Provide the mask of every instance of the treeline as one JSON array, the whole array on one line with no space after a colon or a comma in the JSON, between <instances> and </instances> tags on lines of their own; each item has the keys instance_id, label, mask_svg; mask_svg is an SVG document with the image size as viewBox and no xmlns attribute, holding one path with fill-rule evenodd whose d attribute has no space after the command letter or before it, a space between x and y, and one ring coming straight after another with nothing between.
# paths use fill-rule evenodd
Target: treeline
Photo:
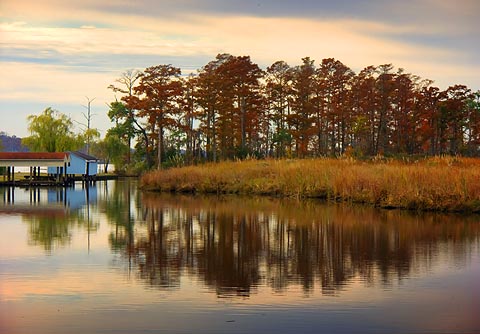
<instances>
[{"instance_id":1,"label":"treeline","mask_svg":"<svg viewBox=\"0 0 480 334\"><path fill-rule=\"evenodd\" d=\"M444 91L434 86L432 81L407 73L402 69L395 70L391 64L366 67L357 74L341 62L332 58L324 59L317 65L310 57L303 58L301 65L292 67L283 61L277 61L264 71L247 56L234 56L227 54L220 54L195 74L182 77L180 69L170 65L151 66L142 71L128 70L110 87L119 99L110 104L109 116L116 125L108 131L106 141L118 151L119 144L123 145L125 163L132 162L130 145L137 141L135 152L139 160L146 160L147 167L208 161L216 161L248 157L299 157L338 156L346 153L357 156L419 154L425 155L458 154L473 156L480 156L480 91L474 92L464 85L451 86Z\"/></svg>"},{"instance_id":2,"label":"treeline","mask_svg":"<svg viewBox=\"0 0 480 334\"><path fill-rule=\"evenodd\" d=\"M29 150L21 143L21 138L15 136L15 135L11 136L6 133L2 131L0 133L0 151L13 152L21 152Z\"/></svg>"}]
</instances>

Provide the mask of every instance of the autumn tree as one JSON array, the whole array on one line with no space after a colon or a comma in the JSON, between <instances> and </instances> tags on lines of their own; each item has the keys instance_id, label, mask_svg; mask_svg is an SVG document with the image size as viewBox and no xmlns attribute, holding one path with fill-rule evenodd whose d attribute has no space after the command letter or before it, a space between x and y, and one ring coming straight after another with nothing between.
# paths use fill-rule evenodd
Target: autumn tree
<instances>
[{"instance_id":1,"label":"autumn tree","mask_svg":"<svg viewBox=\"0 0 480 334\"><path fill-rule=\"evenodd\" d=\"M187 163L191 163L195 157L195 152L199 150L199 133L194 128L194 122L198 117L198 112L196 106L197 105L196 98L196 94L198 78L191 74L188 77L182 80L183 88L183 95L180 104L184 117L181 117L179 124L179 129L185 133L186 137L185 141L186 157Z\"/></svg>"},{"instance_id":2,"label":"autumn tree","mask_svg":"<svg viewBox=\"0 0 480 334\"><path fill-rule=\"evenodd\" d=\"M471 95L471 97L467 103L467 127L466 132L467 144L466 142L467 150L467 154L472 156L476 156L480 155L480 90Z\"/></svg>"},{"instance_id":3,"label":"autumn tree","mask_svg":"<svg viewBox=\"0 0 480 334\"><path fill-rule=\"evenodd\" d=\"M318 77L320 92L316 94L320 104L316 109L317 119L316 129L319 145L322 141L322 136L326 129L330 144L326 147L332 155L343 154L350 142L349 138L352 119L352 109L350 104L351 90L351 81L354 76L353 71L341 62L332 58L328 58L323 60L317 72L319 77Z\"/></svg>"},{"instance_id":4,"label":"autumn tree","mask_svg":"<svg viewBox=\"0 0 480 334\"><path fill-rule=\"evenodd\" d=\"M412 75L405 73L400 68L393 79L394 89L392 98L393 106L391 127L392 125L392 149L397 153L404 153L413 154L415 149L415 136L418 119L414 114L416 110L415 102L416 98L415 78Z\"/></svg>"},{"instance_id":5,"label":"autumn tree","mask_svg":"<svg viewBox=\"0 0 480 334\"><path fill-rule=\"evenodd\" d=\"M152 140L156 139L157 145L157 169L161 168L165 149L164 140L165 131L179 126L179 101L183 92L183 87L180 78L181 73L180 69L169 65L157 65L146 69L140 77L139 84L134 87L134 91L139 97L136 107L139 112L139 116L147 119L149 129L151 134Z\"/></svg>"},{"instance_id":6,"label":"autumn tree","mask_svg":"<svg viewBox=\"0 0 480 334\"><path fill-rule=\"evenodd\" d=\"M223 102L219 120L221 128L221 144L226 158L231 158L235 156L243 157L247 154L253 154L260 139L260 129L264 114L263 103L261 92L260 80L263 76L263 72L256 64L252 62L249 56L229 56L217 69L217 74L221 84Z\"/></svg>"},{"instance_id":7,"label":"autumn tree","mask_svg":"<svg viewBox=\"0 0 480 334\"><path fill-rule=\"evenodd\" d=\"M433 86L431 81L419 89L417 93L418 99L418 105L420 112L418 115L419 128L417 136L420 146L420 152L432 155L440 154L440 149L441 127L442 127L440 115L440 102L443 98L444 94L438 87Z\"/></svg>"},{"instance_id":8,"label":"autumn tree","mask_svg":"<svg viewBox=\"0 0 480 334\"><path fill-rule=\"evenodd\" d=\"M395 74L392 72L393 68L393 64L384 64L377 67L378 76L376 82L376 87L377 91L376 98L376 107L375 105L376 112L375 127L376 129L373 155L380 153L382 154L388 151L389 145L392 116L392 102L394 90L395 89L394 82Z\"/></svg>"},{"instance_id":9,"label":"autumn tree","mask_svg":"<svg viewBox=\"0 0 480 334\"><path fill-rule=\"evenodd\" d=\"M308 57L302 59L302 65L296 66L293 72L292 95L292 110L291 114L287 116L287 121L290 127L292 136L295 143L295 150L298 157L305 157L308 152L309 143L314 130L313 126L314 120L314 105L313 101L315 81L315 69L314 60L312 60Z\"/></svg>"},{"instance_id":10,"label":"autumn tree","mask_svg":"<svg viewBox=\"0 0 480 334\"><path fill-rule=\"evenodd\" d=\"M442 135L440 139L441 151L440 153L458 154L463 145L464 132L467 120L467 104L471 96L471 91L465 85L455 85L449 87L445 92L445 100L442 101L440 109L441 117Z\"/></svg>"},{"instance_id":11,"label":"autumn tree","mask_svg":"<svg viewBox=\"0 0 480 334\"><path fill-rule=\"evenodd\" d=\"M268 116L272 125L271 146L274 148L276 157L282 157L286 156L287 150L290 150L291 137L289 129L287 125L287 117L290 113L290 106L292 95L292 78L293 72L291 67L284 61L277 61L267 68L265 76L265 93L268 105Z\"/></svg>"},{"instance_id":12,"label":"autumn tree","mask_svg":"<svg viewBox=\"0 0 480 334\"><path fill-rule=\"evenodd\" d=\"M289 156L306 157L310 156L343 155L349 147L356 155L401 154L478 154L480 135L478 94L473 96L466 86L451 86L445 92L432 85L432 81L422 79L401 69L395 70L392 64L366 67L357 74L340 61L333 58L323 59L318 67L310 57L303 58L300 65L291 67L283 61L276 61L264 71L247 56L235 56L228 54L219 54L194 75L182 77L179 69L171 65L152 66L142 71L128 71L110 87L116 93L122 93L121 99L110 104L109 117L115 125L111 132L129 147L136 137L135 155L145 161L148 167L153 167L155 159L159 169L167 157L174 156L176 160L171 165L190 163L203 159L210 161L241 158L251 155L259 157L269 156L282 157Z\"/></svg>"},{"instance_id":13,"label":"autumn tree","mask_svg":"<svg viewBox=\"0 0 480 334\"><path fill-rule=\"evenodd\" d=\"M376 67L372 66L368 66L358 73L352 80L352 93L351 97L352 117L352 123L351 127L352 133L352 143L354 151L359 155L373 155L375 150L376 134L376 79L375 75L376 71Z\"/></svg>"},{"instance_id":14,"label":"autumn tree","mask_svg":"<svg viewBox=\"0 0 480 334\"><path fill-rule=\"evenodd\" d=\"M205 141L205 148L208 160L213 161L217 161L217 156L218 152L217 143L218 132L217 125L222 97L222 84L217 72L218 67L231 55L223 54L217 55L216 59L205 65L199 72L196 82L195 98L198 105L199 106L198 117L200 121L199 130Z\"/></svg>"}]
</instances>

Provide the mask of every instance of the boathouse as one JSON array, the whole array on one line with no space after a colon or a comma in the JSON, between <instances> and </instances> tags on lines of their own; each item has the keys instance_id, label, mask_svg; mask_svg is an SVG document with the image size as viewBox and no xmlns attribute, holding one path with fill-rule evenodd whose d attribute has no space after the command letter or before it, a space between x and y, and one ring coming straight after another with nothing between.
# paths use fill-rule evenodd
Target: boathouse
<instances>
[{"instance_id":1,"label":"boathouse","mask_svg":"<svg viewBox=\"0 0 480 334\"><path fill-rule=\"evenodd\" d=\"M70 157L70 163L66 169L66 174L69 175L81 176L85 179L90 179L97 175L98 167L98 162L99 160L95 157L89 155L79 151L73 151L68 153ZM48 167L48 174L56 174L56 170L55 167Z\"/></svg>"},{"instance_id":2,"label":"boathouse","mask_svg":"<svg viewBox=\"0 0 480 334\"><path fill-rule=\"evenodd\" d=\"M66 152L0 152L0 166L5 168L3 178L6 183L15 185L15 167L29 167L29 175L26 175L24 180L17 181L20 183L34 184L47 183L63 183L67 182L67 168L70 163L70 154ZM50 178L47 179L40 175L40 168L43 167L52 168L53 172Z\"/></svg>"}]
</instances>

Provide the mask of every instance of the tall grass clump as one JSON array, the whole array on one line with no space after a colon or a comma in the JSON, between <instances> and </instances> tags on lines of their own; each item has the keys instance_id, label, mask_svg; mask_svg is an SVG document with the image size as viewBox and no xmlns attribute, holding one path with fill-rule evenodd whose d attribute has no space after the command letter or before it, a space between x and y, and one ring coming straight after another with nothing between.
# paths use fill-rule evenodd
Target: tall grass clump
<instances>
[{"instance_id":1,"label":"tall grass clump","mask_svg":"<svg viewBox=\"0 0 480 334\"><path fill-rule=\"evenodd\" d=\"M173 192L220 193L264 195L303 198L320 198L329 200L371 204L382 208L403 208L420 210L480 212L480 160L475 159L444 157L435 157L417 162L393 161L374 161L367 162L348 159L275 160L253 160L233 162L225 162L154 171L143 176L141 180L142 189Z\"/></svg>"}]
</instances>

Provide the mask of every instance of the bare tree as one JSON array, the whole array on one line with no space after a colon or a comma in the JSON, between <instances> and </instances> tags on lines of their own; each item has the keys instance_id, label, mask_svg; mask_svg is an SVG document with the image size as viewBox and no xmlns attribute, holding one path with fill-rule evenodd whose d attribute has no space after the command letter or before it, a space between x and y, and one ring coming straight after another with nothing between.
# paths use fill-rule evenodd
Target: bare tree
<instances>
[{"instance_id":1,"label":"bare tree","mask_svg":"<svg viewBox=\"0 0 480 334\"><path fill-rule=\"evenodd\" d=\"M83 112L82 113L86 121L86 124L78 122L76 123L78 123L86 128L85 135L87 151L87 154L90 154L90 145L92 137L98 137L99 134L97 129L91 129L91 120L93 116L95 116L96 115L91 113L91 103L97 98L90 99L90 98L86 96L87 101L87 105L82 105L83 107L87 109L87 113Z\"/></svg>"}]
</instances>

